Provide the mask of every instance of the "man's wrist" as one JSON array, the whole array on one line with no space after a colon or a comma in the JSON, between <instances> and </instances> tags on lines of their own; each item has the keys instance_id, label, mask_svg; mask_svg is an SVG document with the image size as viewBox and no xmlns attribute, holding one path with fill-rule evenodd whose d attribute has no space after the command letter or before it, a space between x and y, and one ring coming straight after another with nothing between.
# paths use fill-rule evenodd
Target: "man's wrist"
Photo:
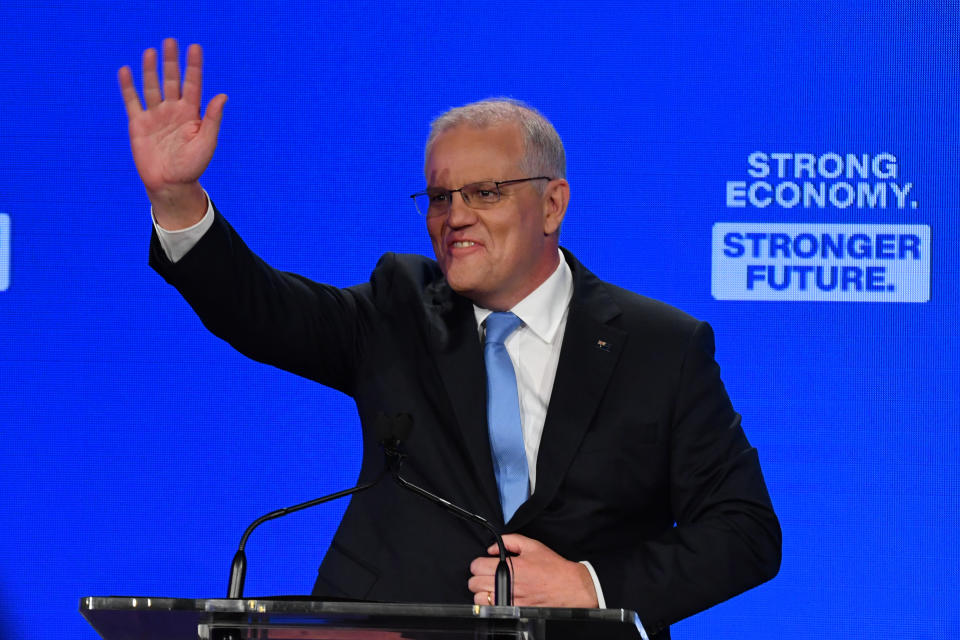
<instances>
[{"instance_id":1,"label":"man's wrist","mask_svg":"<svg viewBox=\"0 0 960 640\"><path fill-rule=\"evenodd\" d=\"M581 561L578 563L585 567L590 577L595 593L597 603L596 608L605 609L606 605L602 590L596 573L590 562L586 561Z\"/></svg>"},{"instance_id":2,"label":"man's wrist","mask_svg":"<svg viewBox=\"0 0 960 640\"><path fill-rule=\"evenodd\" d=\"M168 231L177 231L193 227L202 219L207 208L207 195L198 182L178 185L157 191L148 190L148 197L151 203L154 219L161 228Z\"/></svg>"},{"instance_id":3,"label":"man's wrist","mask_svg":"<svg viewBox=\"0 0 960 640\"><path fill-rule=\"evenodd\" d=\"M189 227L177 230L169 230L162 227L156 217L155 211L151 208L151 214L153 218L155 231L160 244L169 261L176 263L193 248L212 226L214 221L214 213L212 202L206 192L202 190L206 203L206 212L198 222Z\"/></svg>"}]
</instances>

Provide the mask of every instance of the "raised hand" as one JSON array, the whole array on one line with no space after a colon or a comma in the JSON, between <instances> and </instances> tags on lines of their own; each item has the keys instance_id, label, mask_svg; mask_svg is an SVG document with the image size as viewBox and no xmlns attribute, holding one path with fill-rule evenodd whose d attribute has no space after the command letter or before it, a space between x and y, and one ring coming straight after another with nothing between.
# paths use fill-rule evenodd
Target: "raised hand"
<instances>
[{"instance_id":1,"label":"raised hand","mask_svg":"<svg viewBox=\"0 0 960 640\"><path fill-rule=\"evenodd\" d=\"M206 198L198 181L212 158L227 96L220 94L211 99L202 120L199 112L200 108L202 77L202 50L198 44L188 47L186 67L182 87L176 40L169 38L163 42L163 81L162 94L157 71L157 50L150 48L143 53L143 95L146 108L142 106L134 85L130 68L125 66L118 71L118 78L128 117L131 146L135 164L153 207L154 215L161 226L168 229L184 228L199 221L206 210Z\"/></svg>"}]
</instances>

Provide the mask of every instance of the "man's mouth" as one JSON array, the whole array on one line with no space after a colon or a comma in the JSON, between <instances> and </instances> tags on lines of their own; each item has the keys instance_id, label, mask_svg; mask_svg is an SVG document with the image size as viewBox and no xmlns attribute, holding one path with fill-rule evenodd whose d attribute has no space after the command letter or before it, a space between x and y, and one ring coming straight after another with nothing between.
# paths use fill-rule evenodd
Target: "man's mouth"
<instances>
[{"instance_id":1,"label":"man's mouth","mask_svg":"<svg viewBox=\"0 0 960 640\"><path fill-rule=\"evenodd\" d=\"M471 241L456 241L451 244L451 247L456 248L464 248L471 247L475 245L475 243Z\"/></svg>"}]
</instances>

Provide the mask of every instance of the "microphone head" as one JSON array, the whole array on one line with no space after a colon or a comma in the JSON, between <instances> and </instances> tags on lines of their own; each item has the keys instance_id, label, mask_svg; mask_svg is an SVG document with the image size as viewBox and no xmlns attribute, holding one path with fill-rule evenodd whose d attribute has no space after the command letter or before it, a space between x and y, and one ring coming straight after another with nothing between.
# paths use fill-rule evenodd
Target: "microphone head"
<instances>
[{"instance_id":1,"label":"microphone head","mask_svg":"<svg viewBox=\"0 0 960 640\"><path fill-rule=\"evenodd\" d=\"M409 436L413 427L413 419L411 414L407 413L396 413L393 420L394 431L393 436L401 442L406 440Z\"/></svg>"},{"instance_id":2,"label":"microphone head","mask_svg":"<svg viewBox=\"0 0 960 640\"><path fill-rule=\"evenodd\" d=\"M386 415L383 411L378 413L374 421L374 431L379 442L385 446L389 445L394 448L407 439L412 430L413 424L413 419L411 414L407 413L397 413L391 416Z\"/></svg>"},{"instance_id":3,"label":"microphone head","mask_svg":"<svg viewBox=\"0 0 960 640\"><path fill-rule=\"evenodd\" d=\"M392 423L391 421L384 412L378 412L373 422L375 436L378 442L383 443L393 438L392 430Z\"/></svg>"}]
</instances>

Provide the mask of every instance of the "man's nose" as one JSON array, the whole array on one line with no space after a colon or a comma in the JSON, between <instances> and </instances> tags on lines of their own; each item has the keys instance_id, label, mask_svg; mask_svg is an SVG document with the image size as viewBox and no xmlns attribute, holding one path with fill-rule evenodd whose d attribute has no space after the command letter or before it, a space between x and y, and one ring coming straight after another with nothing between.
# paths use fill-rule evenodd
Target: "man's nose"
<instances>
[{"instance_id":1,"label":"man's nose","mask_svg":"<svg viewBox=\"0 0 960 640\"><path fill-rule=\"evenodd\" d=\"M476 220L476 211L467 204L463 196L462 191L452 194L449 212L448 213L448 225L457 228L468 226Z\"/></svg>"}]
</instances>

